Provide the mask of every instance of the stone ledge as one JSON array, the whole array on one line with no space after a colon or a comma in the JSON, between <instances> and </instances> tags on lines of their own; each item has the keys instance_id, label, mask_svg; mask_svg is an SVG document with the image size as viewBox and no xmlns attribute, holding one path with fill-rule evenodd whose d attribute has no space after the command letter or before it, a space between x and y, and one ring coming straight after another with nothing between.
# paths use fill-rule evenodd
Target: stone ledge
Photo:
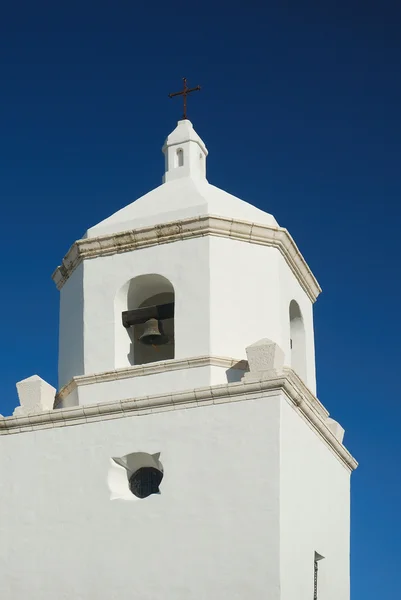
<instances>
[{"instance_id":1,"label":"stone ledge","mask_svg":"<svg viewBox=\"0 0 401 600\"><path fill-rule=\"evenodd\" d=\"M249 368L247 360L239 360L227 357L211 356L198 356L185 359L174 359L152 363L131 366L114 370L86 375L77 376L73 378L57 393L54 405L54 409L75 389L81 386L104 382L113 381L130 378L146 376L161 373L185 369L209 366L215 366L230 369L237 369L245 371Z\"/></svg>"},{"instance_id":2,"label":"stone ledge","mask_svg":"<svg viewBox=\"0 0 401 600\"><path fill-rule=\"evenodd\" d=\"M244 221L239 221L211 215L207 215L174 222L91 238L82 239L75 242L64 258L61 265L54 271L52 277L58 289L61 289L75 269L84 260L119 253L133 251L151 246L185 240L208 235L223 237L276 248L280 251L302 287L313 303L322 290L288 231L284 228L258 224Z\"/></svg>"},{"instance_id":3,"label":"stone ledge","mask_svg":"<svg viewBox=\"0 0 401 600\"><path fill-rule=\"evenodd\" d=\"M44 412L33 415L17 417L0 417L0 435L16 434L51 427L59 427L84 424L90 422L150 414L162 411L169 407L176 409L201 407L206 405L259 399L271 396L272 392L282 392L293 406L315 431L346 468L351 471L357 468L358 463L331 431L327 412L291 369L287 367L267 378L256 381L227 384L169 394L127 399L110 403L68 408Z\"/></svg>"}]
</instances>

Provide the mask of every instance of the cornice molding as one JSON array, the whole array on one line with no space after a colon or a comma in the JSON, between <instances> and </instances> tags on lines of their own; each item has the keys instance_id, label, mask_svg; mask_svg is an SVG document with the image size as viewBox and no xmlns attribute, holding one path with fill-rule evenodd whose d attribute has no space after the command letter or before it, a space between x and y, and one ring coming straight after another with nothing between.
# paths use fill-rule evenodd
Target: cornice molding
<instances>
[{"instance_id":1,"label":"cornice molding","mask_svg":"<svg viewBox=\"0 0 401 600\"><path fill-rule=\"evenodd\" d=\"M193 408L236 401L248 401L266 397L278 392L283 393L294 408L320 437L347 469L351 471L357 468L358 463L332 432L326 422L328 414L319 402L304 385L300 385L301 381L291 369L285 367L281 372L270 372L269 377L255 381L232 383L169 394L127 399L115 402L80 406L50 411L24 416L0 417L0 435L8 435L42 429L84 424L88 422L148 414L168 410L178 410L184 408Z\"/></svg>"},{"instance_id":2,"label":"cornice molding","mask_svg":"<svg viewBox=\"0 0 401 600\"><path fill-rule=\"evenodd\" d=\"M322 290L288 231L284 228L275 227L210 215L206 215L188 219L91 238L82 239L75 242L64 258L61 265L54 271L52 277L58 289L61 289L70 276L80 263L85 260L118 253L129 252L156 245L175 242L208 235L228 238L240 241L277 248L281 253L311 301L314 302Z\"/></svg>"},{"instance_id":3,"label":"cornice molding","mask_svg":"<svg viewBox=\"0 0 401 600\"><path fill-rule=\"evenodd\" d=\"M211 356L206 355L182 359L174 359L146 364L130 366L109 371L77 376L73 378L57 392L54 408L56 408L72 391L81 386L124 379L153 375L160 373L209 366L215 366L227 369L238 369L244 371L248 370L248 362L245 360L239 360L227 357Z\"/></svg>"}]
</instances>

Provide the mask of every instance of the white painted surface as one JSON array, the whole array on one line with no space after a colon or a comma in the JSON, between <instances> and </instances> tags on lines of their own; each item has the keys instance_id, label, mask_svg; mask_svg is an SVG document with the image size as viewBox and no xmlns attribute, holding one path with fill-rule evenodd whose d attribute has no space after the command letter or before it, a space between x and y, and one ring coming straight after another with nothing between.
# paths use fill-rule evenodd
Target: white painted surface
<instances>
[{"instance_id":1,"label":"white painted surface","mask_svg":"<svg viewBox=\"0 0 401 600\"><path fill-rule=\"evenodd\" d=\"M244 371L215 366L205 366L203 367L183 369L178 371L172 371L137 377L130 379L117 379L113 381L97 382L79 387L74 396L65 399L59 406L73 406L75 398L78 405L84 405L105 402L111 402L123 399L170 393L221 384L240 380Z\"/></svg>"},{"instance_id":2,"label":"white painted surface","mask_svg":"<svg viewBox=\"0 0 401 600\"><path fill-rule=\"evenodd\" d=\"M194 129L192 123L188 120L180 120L176 128L167 138L163 147L163 152L165 156L165 174L163 180L167 182L190 177L193 179L206 180L206 158L208 153L204 143Z\"/></svg>"},{"instance_id":3,"label":"white painted surface","mask_svg":"<svg viewBox=\"0 0 401 600\"><path fill-rule=\"evenodd\" d=\"M189 347L189 338L188 333L194 326L193 305L199 307L198 322L206 323L209 303L208 271L208 238L200 238L176 244L168 244L161 248L156 246L130 253L118 254L86 261L78 276L83 278L85 302L81 303L79 297L77 310L82 312L81 321L84 325L83 366L81 373L73 373L74 357L68 358L69 354L76 355L68 326L63 326L64 313L61 309L60 344L60 374L59 387L64 386L74 375L103 372L130 365L131 339L128 332L122 325L121 314L128 306L127 295L131 279L142 275L157 274L169 280L176 291L175 304L176 316L175 349L175 358L188 357ZM208 328L197 328L197 336L192 336L191 347L195 355L207 355L209 333ZM65 309L66 314L77 312L72 297L71 302ZM60 292L63 297L64 288L70 284L69 280ZM78 268L72 276L77 276ZM67 365L73 365L68 371Z\"/></svg>"},{"instance_id":4,"label":"white painted surface","mask_svg":"<svg viewBox=\"0 0 401 600\"><path fill-rule=\"evenodd\" d=\"M53 409L54 401L55 401L56 389L37 375L34 375L21 381L17 382L16 386L20 404L21 405L14 410L14 415L18 416L32 414L42 411L48 411Z\"/></svg>"},{"instance_id":5,"label":"white painted surface","mask_svg":"<svg viewBox=\"0 0 401 600\"><path fill-rule=\"evenodd\" d=\"M204 180L187 177L186 178L170 181L156 188L88 230L87 235L90 238L106 234L119 232L142 227L171 222L197 216L208 214L259 223L271 226L278 226L273 216L230 194L216 187Z\"/></svg>"},{"instance_id":6,"label":"white painted surface","mask_svg":"<svg viewBox=\"0 0 401 600\"><path fill-rule=\"evenodd\" d=\"M280 471L280 546L281 600L310 600L313 596L313 574L314 552L325 557L319 564L319 600L349 600L350 508L350 473L332 454L289 404L283 401L281 410Z\"/></svg>"},{"instance_id":7,"label":"white painted surface","mask_svg":"<svg viewBox=\"0 0 401 600\"><path fill-rule=\"evenodd\" d=\"M277 226L277 222L273 216L234 196L208 183L206 176L206 162L207 150L205 145L194 129L189 120L178 122L177 128L169 135L163 147L166 162L165 183L123 208L88 230L86 235L90 238L109 233L114 233L136 228L174 221L196 216L209 214ZM178 166L176 153L181 148L183 152L183 166Z\"/></svg>"},{"instance_id":8,"label":"white painted surface","mask_svg":"<svg viewBox=\"0 0 401 600\"><path fill-rule=\"evenodd\" d=\"M10 600L43 600L56 598L74 600L182 600L270 598L279 599L279 401L263 399L126 418L0 437L0 471L2 480L0 533L1 597ZM124 455L132 452L159 453L164 472L160 495L135 502L111 501L107 481L110 457Z\"/></svg>"},{"instance_id":9,"label":"white painted surface","mask_svg":"<svg viewBox=\"0 0 401 600\"><path fill-rule=\"evenodd\" d=\"M131 365L132 339L122 324L121 313L128 308L129 282L150 274L157 274L163 281L167 279L175 294L175 358L180 359L206 355L229 356L246 360L245 348L262 337L267 337L284 349L286 364L291 365L289 304L295 298L303 311L306 335L306 360L309 368L305 382L314 393L315 388L312 310L310 301L277 249L229 239L207 236L139 250L85 261L83 267L73 273L74 285L78 277L83 277L84 303L80 294L75 305L70 293L70 280L66 285L70 301L66 307L67 323L72 321L71 316L82 310L83 316L77 321L84 324L83 360L84 374L100 373ZM59 388L65 385L74 376L83 372L74 372L81 347L79 340L71 340L71 328L62 324L60 330L60 374ZM190 375L178 370L171 380L174 384L165 392L224 382L220 378L202 382L192 369ZM147 391L139 382L135 383L145 395L157 392L158 382ZM143 302L143 296L138 289L136 303ZM119 381L118 386L126 392L127 386ZM92 402L100 402L97 390ZM156 286L149 294L158 293ZM167 289L163 283L159 291ZM155 361L159 357L155 350ZM88 395L85 403L91 401Z\"/></svg>"},{"instance_id":10,"label":"white painted surface","mask_svg":"<svg viewBox=\"0 0 401 600\"><path fill-rule=\"evenodd\" d=\"M131 339L121 323L121 313L129 303L123 300L127 282L142 275L156 274L170 281L175 293L175 358L186 358L192 355L208 355L209 339L208 317L209 305L209 239L205 237L165 245L161 247L155 246L134 252L98 258L85 263L85 293L85 373L100 372L131 365L128 356L131 350ZM138 300L143 297L139 290L136 295ZM151 294L157 293L156 287Z\"/></svg>"},{"instance_id":11,"label":"white painted surface","mask_svg":"<svg viewBox=\"0 0 401 600\"><path fill-rule=\"evenodd\" d=\"M269 248L228 239L212 237L210 241L210 327L211 336L210 353L218 355L231 355L245 358L244 354L245 348L260 339L265 337L271 340L285 351L285 364L291 367L290 330L289 308L291 300L295 299L303 311L306 342L305 347L306 362L308 366L304 381L314 394L316 389L314 343L312 304L286 262L275 248Z\"/></svg>"},{"instance_id":12,"label":"white painted surface","mask_svg":"<svg viewBox=\"0 0 401 600\"><path fill-rule=\"evenodd\" d=\"M72 274L60 292L59 346L58 375L59 388L67 382L73 377L84 374L84 320L85 316L84 311L84 273L85 263L81 263Z\"/></svg>"},{"instance_id":13,"label":"white painted surface","mask_svg":"<svg viewBox=\"0 0 401 600\"><path fill-rule=\"evenodd\" d=\"M319 600L349 600L349 472L280 393L258 399L156 413L5 436L0 436L0 472L2 480L0 534L1 594L9 600L64 598L107 600L114 599L183 600L268 598L272 600L309 600L313 595L313 558L315 550L324 555ZM164 473L160 495L133 502L110 498L110 459L135 452L159 453Z\"/></svg>"},{"instance_id":14,"label":"white painted surface","mask_svg":"<svg viewBox=\"0 0 401 600\"><path fill-rule=\"evenodd\" d=\"M290 324L290 304L294 299L299 306L302 317L305 336L305 354L304 367L306 374L306 378L302 372L298 374L304 381L312 392L316 395L316 375L313 312L313 305L307 295L297 281L288 265L282 256L278 254L281 309L280 319L283 336L283 344L281 347L286 351L286 365L293 367L296 371L296 365L292 365L290 342L291 337Z\"/></svg>"},{"instance_id":15,"label":"white painted surface","mask_svg":"<svg viewBox=\"0 0 401 600\"><path fill-rule=\"evenodd\" d=\"M299 375L305 382L307 377L306 362L306 342L304 322L298 303L294 300L291 300L289 307L290 331L291 361L291 366Z\"/></svg>"}]
</instances>

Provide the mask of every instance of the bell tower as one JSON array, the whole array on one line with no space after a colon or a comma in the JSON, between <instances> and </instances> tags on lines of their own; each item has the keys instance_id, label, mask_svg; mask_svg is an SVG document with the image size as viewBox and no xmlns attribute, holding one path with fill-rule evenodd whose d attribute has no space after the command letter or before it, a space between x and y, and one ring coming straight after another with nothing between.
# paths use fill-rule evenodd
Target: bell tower
<instances>
[{"instance_id":1,"label":"bell tower","mask_svg":"<svg viewBox=\"0 0 401 600\"><path fill-rule=\"evenodd\" d=\"M315 393L315 368L312 306L320 291L319 285L286 229L279 227L274 217L212 185L206 180L206 147L188 119L179 122L162 147L166 163L163 184L88 230L84 238L76 241L53 276L61 295L58 407L118 400L134 395L148 395L163 390L173 393L180 390L240 381L247 369L245 348L260 338L267 338L278 344L285 352L285 364L293 367L307 386Z\"/></svg>"}]
</instances>

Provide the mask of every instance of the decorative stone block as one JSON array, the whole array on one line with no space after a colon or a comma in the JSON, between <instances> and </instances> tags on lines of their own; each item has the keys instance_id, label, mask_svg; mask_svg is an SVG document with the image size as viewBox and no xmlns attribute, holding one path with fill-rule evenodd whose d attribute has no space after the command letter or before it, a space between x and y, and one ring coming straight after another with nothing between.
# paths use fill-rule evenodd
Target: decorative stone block
<instances>
[{"instance_id":1,"label":"decorative stone block","mask_svg":"<svg viewBox=\"0 0 401 600\"><path fill-rule=\"evenodd\" d=\"M340 443L344 442L343 441L345 431L344 429L338 422L331 418L327 418L325 422L328 427L333 434Z\"/></svg>"},{"instance_id":2,"label":"decorative stone block","mask_svg":"<svg viewBox=\"0 0 401 600\"><path fill-rule=\"evenodd\" d=\"M52 410L56 393L56 389L38 376L34 375L21 381L16 384L18 396L20 402L20 406L16 408L13 414L16 416L22 416L40 412Z\"/></svg>"},{"instance_id":3,"label":"decorative stone block","mask_svg":"<svg viewBox=\"0 0 401 600\"><path fill-rule=\"evenodd\" d=\"M275 343L268 338L264 338L247 347L246 351L249 367L249 373L246 373L244 379L249 381L249 380L265 378L281 371L284 365L285 355L282 349Z\"/></svg>"}]
</instances>

